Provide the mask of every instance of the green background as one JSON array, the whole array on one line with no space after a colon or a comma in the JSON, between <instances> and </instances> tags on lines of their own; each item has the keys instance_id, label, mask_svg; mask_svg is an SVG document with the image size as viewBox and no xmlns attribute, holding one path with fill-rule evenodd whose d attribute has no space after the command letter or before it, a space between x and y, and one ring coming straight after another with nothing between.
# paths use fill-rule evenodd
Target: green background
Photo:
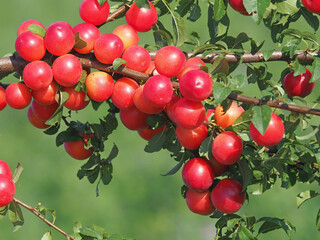
<instances>
[{"instance_id":1,"label":"green background","mask_svg":"<svg viewBox=\"0 0 320 240\"><path fill-rule=\"evenodd\" d=\"M94 224L104 227L109 233L117 233L129 238L158 240L163 239L174 239L178 240L213 239L215 220L195 214L189 211L180 193L182 182L180 170L175 176L162 177L161 175L171 169L175 164L167 151L151 154L144 152L145 141L139 137L137 133L125 129L121 124L106 145L106 156L114 143L118 145L120 152L117 158L113 160L114 168L114 178L109 186L100 185L100 197L95 197L95 185L90 185L86 179L79 181L76 176L77 171L83 162L71 159L65 152L62 145L58 149L55 145L55 137L43 134L41 130L35 128L27 121L26 110L14 110L7 107L0 114L0 159L7 161L13 170L19 161L25 169L20 180L16 185L16 197L34 207L39 203L57 211L56 225L71 234L74 221L80 221L84 226ZM77 13L81 1L56 0L52 1L28 0L21 1L13 0L11 1L2 1L0 9L0 56L13 52L17 28L24 20L33 19L41 21L46 27L54 21L67 21L73 26L82 21ZM295 199L299 192L310 189L317 190L315 186L299 185L287 191L276 186L261 196L251 196L249 206L246 202L240 212L247 216L254 215L258 216L285 217L298 229L291 239L320 239L320 235L315 228L316 212L319 206L319 199L314 199L297 209ZM13 229L7 217L0 220L0 240L40 239L49 227L24 209L25 225L18 232L12 233ZM258 26L248 17L243 16L230 9L231 25L230 30L233 35L244 32L260 41L266 40L266 47L275 48L268 39L269 34L262 24ZM107 113L107 105L102 105L98 112L94 112L90 107L72 116L83 121L96 121ZM204 20L194 24L188 24L189 30L195 28L207 39L205 16ZM101 27L101 33L111 33L116 25L125 24L124 18ZM287 65L283 63L270 63L269 65L274 71L274 77L279 78L282 70ZM154 44L151 33L140 33L140 46L145 43ZM260 239L282 239L286 235L280 230L262 237ZM53 239L66 239L53 230ZM4 82L17 81L12 76ZM241 67L238 72L245 71Z\"/></svg>"}]
</instances>

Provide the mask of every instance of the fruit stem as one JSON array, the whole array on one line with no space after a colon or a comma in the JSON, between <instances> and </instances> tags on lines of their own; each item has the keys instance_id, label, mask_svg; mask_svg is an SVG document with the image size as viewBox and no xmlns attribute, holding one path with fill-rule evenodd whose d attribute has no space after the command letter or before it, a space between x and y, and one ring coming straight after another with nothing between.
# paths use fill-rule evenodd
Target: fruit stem
<instances>
[{"instance_id":1,"label":"fruit stem","mask_svg":"<svg viewBox=\"0 0 320 240\"><path fill-rule=\"evenodd\" d=\"M102 24L96 27L100 28L101 27L108 22L116 20L116 18L120 16L122 14L126 12L129 8L129 6L127 5L123 5L121 6L116 10L111 13L108 17L106 21Z\"/></svg>"},{"instance_id":2,"label":"fruit stem","mask_svg":"<svg viewBox=\"0 0 320 240\"><path fill-rule=\"evenodd\" d=\"M35 215L48 225L54 229L62 234L70 240L74 240L75 238L71 236L55 225L48 220L44 217L34 208L17 199L18 198L14 198L13 201L26 209Z\"/></svg>"}]
</instances>

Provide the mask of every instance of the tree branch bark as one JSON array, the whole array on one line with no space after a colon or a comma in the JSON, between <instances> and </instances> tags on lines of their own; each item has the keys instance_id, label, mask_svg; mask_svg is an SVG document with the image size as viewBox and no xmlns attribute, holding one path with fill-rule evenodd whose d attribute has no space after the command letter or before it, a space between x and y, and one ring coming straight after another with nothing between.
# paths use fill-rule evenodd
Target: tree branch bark
<instances>
[{"instance_id":1,"label":"tree branch bark","mask_svg":"<svg viewBox=\"0 0 320 240\"><path fill-rule=\"evenodd\" d=\"M293 112L307 114L316 115L320 116L320 109L311 108L290 104L279 101L266 100L262 100L255 98L249 97L242 95L231 93L228 97L229 99L245 103L252 105L267 105L273 108L277 108L290 111Z\"/></svg>"},{"instance_id":2,"label":"tree branch bark","mask_svg":"<svg viewBox=\"0 0 320 240\"><path fill-rule=\"evenodd\" d=\"M72 240L76 239L75 238L71 236L55 225L45 218L34 208L30 206L15 198L12 200L29 211L35 215L48 225L53 228L57 231L64 235L67 239Z\"/></svg>"},{"instance_id":3,"label":"tree branch bark","mask_svg":"<svg viewBox=\"0 0 320 240\"><path fill-rule=\"evenodd\" d=\"M312 52L300 51L295 55L291 58L287 55L283 54L283 52L279 50L275 50L272 54L268 59L264 59L263 54L262 52L257 52L253 54L249 52L242 53L241 55L234 53L210 53L204 57L203 58L201 53L199 53L195 55L191 52L186 55L189 57L196 57L201 58L204 62L208 63L212 63L220 56L224 54L225 54L225 59L230 63L238 63L241 59L242 57L242 62L245 63L266 62L273 61L284 61L288 62L293 61L297 59L302 63L309 63L313 62L313 56L317 56L319 53L318 51ZM156 53L156 51L149 51L150 55L153 60Z\"/></svg>"},{"instance_id":4,"label":"tree branch bark","mask_svg":"<svg viewBox=\"0 0 320 240\"><path fill-rule=\"evenodd\" d=\"M106 23L112 21L116 20L116 18L120 16L122 14L126 12L129 8L129 6L127 5L123 5L109 15L106 21Z\"/></svg>"},{"instance_id":5,"label":"tree branch bark","mask_svg":"<svg viewBox=\"0 0 320 240\"><path fill-rule=\"evenodd\" d=\"M96 69L111 73L117 73L134 79L140 81L146 81L150 76L147 74L139 72L123 67L115 69L110 65L103 64L98 61L92 53L85 55L73 52L72 54L76 55L79 59L83 67ZM320 109L311 108L294 105L278 101L262 100L233 93L228 96L229 99L253 105L267 105L274 108L278 108L294 112L306 114L316 115L320 116ZM10 57L6 57L0 58L0 73L21 72L28 62L23 59L19 56L14 56ZM318 54L318 51L311 54L301 51L291 59L280 51L275 51L267 61L291 61L296 58L303 62L313 62L313 56ZM261 62L265 61L261 52L257 52L256 54L246 53L242 54L242 61L247 63L252 62ZM241 59L238 55L230 53L226 55L227 62L235 63ZM208 55L204 59L205 62L212 62L223 53L213 53ZM155 52L149 52L154 58ZM175 88L178 88L178 83L175 83ZM194 57L201 57L199 54ZM192 56L191 52L188 56Z\"/></svg>"}]
</instances>

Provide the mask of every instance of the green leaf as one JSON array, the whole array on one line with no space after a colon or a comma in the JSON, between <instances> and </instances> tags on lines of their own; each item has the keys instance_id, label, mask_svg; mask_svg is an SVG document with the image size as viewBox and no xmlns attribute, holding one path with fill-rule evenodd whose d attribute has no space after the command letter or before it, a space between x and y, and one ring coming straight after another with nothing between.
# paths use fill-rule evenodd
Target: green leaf
<instances>
[{"instance_id":1,"label":"green leaf","mask_svg":"<svg viewBox=\"0 0 320 240\"><path fill-rule=\"evenodd\" d=\"M242 220L242 218L235 217L237 218L232 218L227 221L227 226L228 230L232 230L235 226L236 224Z\"/></svg>"},{"instance_id":2,"label":"green leaf","mask_svg":"<svg viewBox=\"0 0 320 240\"><path fill-rule=\"evenodd\" d=\"M5 73L0 73L0 80L4 79L6 77L11 74L14 74L12 73L9 72Z\"/></svg>"},{"instance_id":3,"label":"green leaf","mask_svg":"<svg viewBox=\"0 0 320 240\"><path fill-rule=\"evenodd\" d=\"M230 25L230 21L227 15L224 15L220 21L214 23L214 26L215 34L217 38L221 37L221 38L227 34L228 32L229 27Z\"/></svg>"},{"instance_id":4,"label":"green leaf","mask_svg":"<svg viewBox=\"0 0 320 240\"><path fill-rule=\"evenodd\" d=\"M306 40L312 41L313 42L317 42L317 38L313 33L307 32L302 32L302 33L301 37Z\"/></svg>"},{"instance_id":5,"label":"green leaf","mask_svg":"<svg viewBox=\"0 0 320 240\"><path fill-rule=\"evenodd\" d=\"M212 148L213 138L214 137L210 136L208 137L204 140L202 142L199 149L199 154L202 156L206 156L208 159L212 157Z\"/></svg>"},{"instance_id":6,"label":"green leaf","mask_svg":"<svg viewBox=\"0 0 320 240\"><path fill-rule=\"evenodd\" d=\"M81 169L88 170L92 169L96 164L100 162L101 158L100 160L100 155L98 154L99 155L92 154L89 159L85 164L81 166Z\"/></svg>"},{"instance_id":7,"label":"green leaf","mask_svg":"<svg viewBox=\"0 0 320 240\"><path fill-rule=\"evenodd\" d=\"M308 24L312 27L315 32L319 29L319 20L317 16L311 13L311 12L304 8L300 8L300 12L301 10L302 15Z\"/></svg>"},{"instance_id":8,"label":"green leaf","mask_svg":"<svg viewBox=\"0 0 320 240\"><path fill-rule=\"evenodd\" d=\"M314 61L313 62L311 71L312 75L312 76L309 82L315 82L319 80L320 78L320 57L313 57Z\"/></svg>"},{"instance_id":9,"label":"green leaf","mask_svg":"<svg viewBox=\"0 0 320 240\"><path fill-rule=\"evenodd\" d=\"M248 42L250 39L246 33L242 32L238 34L233 44L233 47L231 48L243 49L242 44Z\"/></svg>"},{"instance_id":10,"label":"green leaf","mask_svg":"<svg viewBox=\"0 0 320 240\"><path fill-rule=\"evenodd\" d=\"M231 92L231 89L228 87L226 87L218 83L216 83L215 85L214 83L213 93L215 94L213 94L215 102L217 105L221 103L228 97Z\"/></svg>"},{"instance_id":11,"label":"green leaf","mask_svg":"<svg viewBox=\"0 0 320 240\"><path fill-rule=\"evenodd\" d=\"M100 240L103 239L103 234L101 232L94 229L90 227L87 227L80 229L80 233L82 236L91 237L95 238Z\"/></svg>"},{"instance_id":12,"label":"green leaf","mask_svg":"<svg viewBox=\"0 0 320 240\"><path fill-rule=\"evenodd\" d=\"M270 6L271 0L263 0L265 1L257 0L254 1L250 0L244 0L243 3L248 13L253 13L253 18L256 22L258 24L260 23L268 7Z\"/></svg>"},{"instance_id":13,"label":"green leaf","mask_svg":"<svg viewBox=\"0 0 320 240\"><path fill-rule=\"evenodd\" d=\"M241 192L244 193L246 190L248 186L251 183L252 175L253 177L252 172L249 167L248 161L244 158L241 158L238 162L238 163L241 173L243 181L242 182L243 187Z\"/></svg>"},{"instance_id":14,"label":"green leaf","mask_svg":"<svg viewBox=\"0 0 320 240\"><path fill-rule=\"evenodd\" d=\"M104 185L108 185L111 182L112 178L113 167L111 163L108 163L104 165L101 168L101 179Z\"/></svg>"},{"instance_id":15,"label":"green leaf","mask_svg":"<svg viewBox=\"0 0 320 240\"><path fill-rule=\"evenodd\" d=\"M137 6L140 8L145 8L150 9L150 5L148 1L149 0L137 0L135 1Z\"/></svg>"},{"instance_id":16,"label":"green leaf","mask_svg":"<svg viewBox=\"0 0 320 240\"><path fill-rule=\"evenodd\" d=\"M242 240L252 240L256 239L253 235L253 234L250 230L243 226L241 226L240 231L238 233L239 239Z\"/></svg>"},{"instance_id":17,"label":"green leaf","mask_svg":"<svg viewBox=\"0 0 320 240\"><path fill-rule=\"evenodd\" d=\"M65 103L68 99L69 98L69 94L66 92L60 92L60 98L59 103L60 105L53 115L52 115L50 119L46 121L46 124L49 125L53 125L57 123L60 123L62 118L63 111L63 107Z\"/></svg>"},{"instance_id":18,"label":"green leaf","mask_svg":"<svg viewBox=\"0 0 320 240\"><path fill-rule=\"evenodd\" d=\"M116 144L114 144L112 150L111 150L109 155L105 160L105 161L110 162L115 158L116 158L119 152L119 150Z\"/></svg>"},{"instance_id":19,"label":"green leaf","mask_svg":"<svg viewBox=\"0 0 320 240\"><path fill-rule=\"evenodd\" d=\"M255 106L252 108L253 112L252 123L261 134L263 136L269 124L271 117L271 109L270 107L266 105L261 105L263 106Z\"/></svg>"},{"instance_id":20,"label":"green leaf","mask_svg":"<svg viewBox=\"0 0 320 240\"><path fill-rule=\"evenodd\" d=\"M232 126L233 129L240 132L244 131L249 129L249 126L251 122L253 112L251 110L247 110L243 112L242 113L235 121Z\"/></svg>"},{"instance_id":21,"label":"green leaf","mask_svg":"<svg viewBox=\"0 0 320 240\"><path fill-rule=\"evenodd\" d=\"M247 228L248 227L250 228L253 227L256 222L256 218L253 216L249 217L246 217Z\"/></svg>"},{"instance_id":22,"label":"green leaf","mask_svg":"<svg viewBox=\"0 0 320 240\"><path fill-rule=\"evenodd\" d=\"M86 89L85 80L88 74L86 70L82 70L82 74L80 79L78 83L77 83L75 87L75 91L82 91L86 92ZM88 96L85 97L87 98ZM86 100L88 99L84 99Z\"/></svg>"},{"instance_id":23,"label":"green leaf","mask_svg":"<svg viewBox=\"0 0 320 240\"><path fill-rule=\"evenodd\" d=\"M12 179L14 183L17 183L23 171L23 168L20 163L18 163L13 175L13 178Z\"/></svg>"},{"instance_id":24,"label":"green leaf","mask_svg":"<svg viewBox=\"0 0 320 240\"><path fill-rule=\"evenodd\" d=\"M271 56L273 54L274 50L265 50L263 51L262 52L263 56L265 61L269 61L268 60Z\"/></svg>"},{"instance_id":25,"label":"green leaf","mask_svg":"<svg viewBox=\"0 0 320 240\"><path fill-rule=\"evenodd\" d=\"M224 55L220 55L220 56L216 58L212 65L212 66L209 71L212 74L219 73L217 72L222 72L228 75L229 67L227 60L226 60Z\"/></svg>"},{"instance_id":26,"label":"green leaf","mask_svg":"<svg viewBox=\"0 0 320 240\"><path fill-rule=\"evenodd\" d=\"M81 38L80 33L81 32L76 32L74 35L74 45L73 47L78 49L82 49L86 47L87 46L87 42Z\"/></svg>"},{"instance_id":27,"label":"green leaf","mask_svg":"<svg viewBox=\"0 0 320 240\"><path fill-rule=\"evenodd\" d=\"M225 1L223 0L215 0L213 5L213 9L214 13L213 18L214 21L220 21L223 17L225 15L226 9ZM212 4L211 2L210 0L210 4Z\"/></svg>"},{"instance_id":28,"label":"green leaf","mask_svg":"<svg viewBox=\"0 0 320 240\"><path fill-rule=\"evenodd\" d=\"M214 45L217 46L217 49L225 51L229 51L229 48L227 43L223 41L216 41Z\"/></svg>"},{"instance_id":29,"label":"green leaf","mask_svg":"<svg viewBox=\"0 0 320 240\"><path fill-rule=\"evenodd\" d=\"M154 27L153 28L153 34L155 42L155 44L159 47L163 47L169 45L173 45L173 37L170 31L168 31L164 25L163 26L162 22L158 21Z\"/></svg>"},{"instance_id":30,"label":"green leaf","mask_svg":"<svg viewBox=\"0 0 320 240\"><path fill-rule=\"evenodd\" d=\"M56 138L56 145L57 147L61 146L64 142L74 142L79 140L80 138L80 136L78 132L71 128L69 128L65 131L63 131L58 134Z\"/></svg>"},{"instance_id":31,"label":"green leaf","mask_svg":"<svg viewBox=\"0 0 320 240\"><path fill-rule=\"evenodd\" d=\"M22 212L20 206L14 201L12 201L9 206L8 213L9 219L13 225L14 226L14 230L13 231L15 232L20 229L23 225L24 224L24 220Z\"/></svg>"},{"instance_id":32,"label":"green leaf","mask_svg":"<svg viewBox=\"0 0 320 240\"><path fill-rule=\"evenodd\" d=\"M274 161L274 163L270 162L272 163L270 165L277 169L281 178L281 187L287 189L295 185L296 181L296 173L291 170L289 169L291 168L286 168L288 169L285 173L283 164L279 161Z\"/></svg>"},{"instance_id":33,"label":"green leaf","mask_svg":"<svg viewBox=\"0 0 320 240\"><path fill-rule=\"evenodd\" d=\"M302 135L298 134L300 135L296 135L296 139L302 141L308 140L316 136L316 135L319 131L320 125L319 127L315 127L311 132L307 132L306 134Z\"/></svg>"},{"instance_id":34,"label":"green leaf","mask_svg":"<svg viewBox=\"0 0 320 240\"><path fill-rule=\"evenodd\" d=\"M299 8L297 6L297 1L295 0L288 0L284 1L279 1L274 3L276 8L276 11L279 13L285 14L292 15L298 12L299 10Z\"/></svg>"},{"instance_id":35,"label":"green leaf","mask_svg":"<svg viewBox=\"0 0 320 240\"><path fill-rule=\"evenodd\" d=\"M223 213L217 210L213 211L215 212L209 217L214 219L216 218L220 218L219 219L223 216Z\"/></svg>"},{"instance_id":36,"label":"green leaf","mask_svg":"<svg viewBox=\"0 0 320 240\"><path fill-rule=\"evenodd\" d=\"M309 200L315 197L320 195L319 193L313 190L309 190L302 192L298 194L296 200L298 208L304 203L308 200Z\"/></svg>"},{"instance_id":37,"label":"green leaf","mask_svg":"<svg viewBox=\"0 0 320 240\"><path fill-rule=\"evenodd\" d=\"M166 141L167 134L166 131L162 131L153 136L152 138L147 144L144 149L144 151L149 153L156 152L161 150L163 146Z\"/></svg>"},{"instance_id":38,"label":"green leaf","mask_svg":"<svg viewBox=\"0 0 320 240\"><path fill-rule=\"evenodd\" d=\"M161 176L166 176L173 175L180 170L180 169L183 165L186 159L185 160L185 155L187 155L186 152L184 152L178 164L177 164L169 171L165 174L161 174Z\"/></svg>"},{"instance_id":39,"label":"green leaf","mask_svg":"<svg viewBox=\"0 0 320 240\"><path fill-rule=\"evenodd\" d=\"M223 110L223 112L226 112L230 107L233 101L230 99L227 98L223 101L222 101L220 105L222 106Z\"/></svg>"},{"instance_id":40,"label":"green leaf","mask_svg":"<svg viewBox=\"0 0 320 240\"><path fill-rule=\"evenodd\" d=\"M104 102L97 102L93 100L91 100L91 103L94 110L97 111L99 108Z\"/></svg>"},{"instance_id":41,"label":"green leaf","mask_svg":"<svg viewBox=\"0 0 320 240\"><path fill-rule=\"evenodd\" d=\"M116 70L123 65L127 64L126 63L126 61L124 59L120 58L116 58L113 62L113 69Z\"/></svg>"},{"instance_id":42,"label":"green leaf","mask_svg":"<svg viewBox=\"0 0 320 240\"><path fill-rule=\"evenodd\" d=\"M286 35L299 39L302 37L302 33L297 29L286 29L282 31L281 34Z\"/></svg>"},{"instance_id":43,"label":"green leaf","mask_svg":"<svg viewBox=\"0 0 320 240\"><path fill-rule=\"evenodd\" d=\"M28 26L28 30L31 32L41 36L41 37L45 37L46 32L40 25L34 24L32 24Z\"/></svg>"},{"instance_id":44,"label":"green leaf","mask_svg":"<svg viewBox=\"0 0 320 240\"><path fill-rule=\"evenodd\" d=\"M262 47L263 46L265 41L260 42L258 43L253 39L251 39L251 53L254 54L258 52Z\"/></svg>"},{"instance_id":45,"label":"green leaf","mask_svg":"<svg viewBox=\"0 0 320 240\"><path fill-rule=\"evenodd\" d=\"M52 135L56 134L59 130L60 128L60 124L56 124L52 126L45 130L44 133L48 135Z\"/></svg>"},{"instance_id":46,"label":"green leaf","mask_svg":"<svg viewBox=\"0 0 320 240\"><path fill-rule=\"evenodd\" d=\"M100 172L100 170L99 172L100 168L101 167L97 166L95 168L91 170L87 170L86 173L87 178L90 183L94 183L98 177Z\"/></svg>"},{"instance_id":47,"label":"green leaf","mask_svg":"<svg viewBox=\"0 0 320 240\"><path fill-rule=\"evenodd\" d=\"M166 120L164 116L161 114L154 114L147 117L147 123L149 127L149 128L154 129L158 128L163 126Z\"/></svg>"},{"instance_id":48,"label":"green leaf","mask_svg":"<svg viewBox=\"0 0 320 240\"><path fill-rule=\"evenodd\" d=\"M267 232L282 228L286 233L288 235L289 235L288 231L292 231L293 229L295 232L295 227L293 227L291 223L283 219L267 217L262 217L264 218L260 218L257 222L259 222L263 221L264 223L260 226L259 230L259 234L263 233L267 233Z\"/></svg>"},{"instance_id":49,"label":"green leaf","mask_svg":"<svg viewBox=\"0 0 320 240\"><path fill-rule=\"evenodd\" d=\"M182 147L178 140L177 140L176 136L175 129L173 126L169 125L167 126L166 135L166 140L164 144L163 143L163 148L166 149L172 153L172 156L176 159L174 160L178 160L180 159L175 157L179 157L178 154L179 156Z\"/></svg>"},{"instance_id":50,"label":"green leaf","mask_svg":"<svg viewBox=\"0 0 320 240\"><path fill-rule=\"evenodd\" d=\"M166 43L165 46L169 45L173 45L173 38L170 32L166 30L157 30L153 31L154 36L155 34L156 44L160 46L164 46L163 42L164 43ZM162 37L162 39L157 40L156 35L158 35Z\"/></svg>"},{"instance_id":51,"label":"green leaf","mask_svg":"<svg viewBox=\"0 0 320 240\"><path fill-rule=\"evenodd\" d=\"M294 71L294 75L295 77L306 72L306 70L305 66L301 65L298 59L296 59L294 63L295 68Z\"/></svg>"},{"instance_id":52,"label":"green leaf","mask_svg":"<svg viewBox=\"0 0 320 240\"><path fill-rule=\"evenodd\" d=\"M192 9L191 8L191 12L188 18L186 18L190 21L194 22L198 20L201 16L201 8L200 8L198 0L196 0L196 1Z\"/></svg>"},{"instance_id":53,"label":"green leaf","mask_svg":"<svg viewBox=\"0 0 320 240\"><path fill-rule=\"evenodd\" d=\"M197 47L196 46L193 50L193 55L195 55L199 53L201 53L207 50L212 50L216 48L217 47L213 44L205 44L201 45Z\"/></svg>"},{"instance_id":54,"label":"green leaf","mask_svg":"<svg viewBox=\"0 0 320 240\"><path fill-rule=\"evenodd\" d=\"M239 74L235 76L234 76L231 80L233 84L237 85L237 87L238 89L244 87L244 86L246 83L246 79L244 75L243 74Z\"/></svg>"},{"instance_id":55,"label":"green leaf","mask_svg":"<svg viewBox=\"0 0 320 240\"><path fill-rule=\"evenodd\" d=\"M44 206L41 205L37 207L37 208L41 215L45 217L47 212L49 212L51 214L52 218L52 224L53 222L53 225L56 220L56 211L53 209L48 208Z\"/></svg>"},{"instance_id":56,"label":"green leaf","mask_svg":"<svg viewBox=\"0 0 320 240\"><path fill-rule=\"evenodd\" d=\"M8 206L3 206L5 207L0 207L0 220L5 217L8 211Z\"/></svg>"},{"instance_id":57,"label":"green leaf","mask_svg":"<svg viewBox=\"0 0 320 240\"><path fill-rule=\"evenodd\" d=\"M172 18L172 23L174 36L175 42L175 46L179 47L179 46L183 45L186 40L188 39L187 34L186 26L184 20L175 12L171 12Z\"/></svg>"},{"instance_id":58,"label":"green leaf","mask_svg":"<svg viewBox=\"0 0 320 240\"><path fill-rule=\"evenodd\" d=\"M298 45L301 43L302 39L303 38L294 38L290 39L282 49L282 50L285 54L289 54L290 58L294 58L293 57L297 52Z\"/></svg>"},{"instance_id":59,"label":"green leaf","mask_svg":"<svg viewBox=\"0 0 320 240\"><path fill-rule=\"evenodd\" d=\"M118 123L117 119L113 113L109 113L104 119L106 123L105 127L105 131L107 136L111 134L116 128L117 130L118 124Z\"/></svg>"},{"instance_id":60,"label":"green leaf","mask_svg":"<svg viewBox=\"0 0 320 240\"><path fill-rule=\"evenodd\" d=\"M194 40L193 41L196 46L200 46L200 37L198 33L199 32L193 31L190 33L190 36L194 38Z\"/></svg>"},{"instance_id":61,"label":"green leaf","mask_svg":"<svg viewBox=\"0 0 320 240\"><path fill-rule=\"evenodd\" d=\"M281 228L281 225L278 224L271 221L265 221L261 226L259 229L259 234L262 233L267 233L267 232L275 230Z\"/></svg>"},{"instance_id":62,"label":"green leaf","mask_svg":"<svg viewBox=\"0 0 320 240\"><path fill-rule=\"evenodd\" d=\"M11 57L15 56L17 52L15 51L16 52L11 52L3 55L3 57ZM10 73L9 72L9 74L10 74Z\"/></svg>"},{"instance_id":63,"label":"green leaf","mask_svg":"<svg viewBox=\"0 0 320 240\"><path fill-rule=\"evenodd\" d=\"M217 21L214 21L214 16L215 16L214 12L214 8L212 3L209 3L208 7L207 16L208 14L207 21L207 28L209 32L210 42L211 43L213 43L217 41L215 38L215 29Z\"/></svg>"},{"instance_id":64,"label":"green leaf","mask_svg":"<svg viewBox=\"0 0 320 240\"><path fill-rule=\"evenodd\" d=\"M82 224L78 221L77 220L74 224L73 228L73 232L76 233L80 233L80 229L82 228Z\"/></svg>"},{"instance_id":65,"label":"green leaf","mask_svg":"<svg viewBox=\"0 0 320 240\"><path fill-rule=\"evenodd\" d=\"M196 0L180 0L178 3L177 7L175 9L176 13L177 11L181 17L184 17L190 10L195 1Z\"/></svg>"},{"instance_id":66,"label":"green leaf","mask_svg":"<svg viewBox=\"0 0 320 240\"><path fill-rule=\"evenodd\" d=\"M80 233L74 233L70 235L75 238L73 239L75 240L83 240L82 235L81 237Z\"/></svg>"},{"instance_id":67,"label":"green leaf","mask_svg":"<svg viewBox=\"0 0 320 240\"><path fill-rule=\"evenodd\" d=\"M257 0L257 6L258 18L257 23L260 23L263 18L264 15L267 10L268 7L270 6L271 0L267 0L261 1Z\"/></svg>"},{"instance_id":68,"label":"green leaf","mask_svg":"<svg viewBox=\"0 0 320 240\"><path fill-rule=\"evenodd\" d=\"M45 233L41 239L42 240L51 240L52 239L51 235L51 231L49 231Z\"/></svg>"},{"instance_id":69,"label":"green leaf","mask_svg":"<svg viewBox=\"0 0 320 240\"><path fill-rule=\"evenodd\" d=\"M257 2L259 1L255 0L243 0L243 4L248 13L252 13L257 11Z\"/></svg>"}]
</instances>

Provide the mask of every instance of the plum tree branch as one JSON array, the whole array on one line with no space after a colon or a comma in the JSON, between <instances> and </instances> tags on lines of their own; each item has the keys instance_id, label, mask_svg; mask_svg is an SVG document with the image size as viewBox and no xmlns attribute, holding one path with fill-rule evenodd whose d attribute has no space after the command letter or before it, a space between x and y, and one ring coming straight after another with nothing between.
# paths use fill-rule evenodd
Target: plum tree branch
<instances>
[{"instance_id":1,"label":"plum tree branch","mask_svg":"<svg viewBox=\"0 0 320 240\"><path fill-rule=\"evenodd\" d=\"M256 98L246 96L234 93L232 93L228 95L228 99L252 105L260 106L261 105L267 105L273 108L277 108L290 111L293 112L305 114L317 115L320 116L320 109L306 107L290 104L284 102L273 100L263 100ZM179 86L178 82L174 82L173 85L176 90Z\"/></svg>"},{"instance_id":2,"label":"plum tree branch","mask_svg":"<svg viewBox=\"0 0 320 240\"><path fill-rule=\"evenodd\" d=\"M295 105L273 100L262 100L238 94L232 93L228 96L229 99L245 103L252 105L267 105L273 108L277 108L290 111L293 112L307 114L316 115L320 116L320 109L311 108Z\"/></svg>"},{"instance_id":3,"label":"plum tree branch","mask_svg":"<svg viewBox=\"0 0 320 240\"><path fill-rule=\"evenodd\" d=\"M72 240L76 239L75 238L71 236L55 225L48 220L44 217L34 208L15 198L12 200L29 211L35 215L48 225L53 228L57 231L64 235L67 239Z\"/></svg>"},{"instance_id":4,"label":"plum tree branch","mask_svg":"<svg viewBox=\"0 0 320 240\"><path fill-rule=\"evenodd\" d=\"M318 51L310 52L302 51L298 51L292 58L281 51L276 49L268 59L264 59L263 52L257 52L253 54L249 52L241 53L243 54L231 53L211 53L207 55L204 57L202 57L202 53L198 53L194 55L192 52L187 53L188 57L196 57L201 58L204 62L208 63L212 63L220 56L224 54L225 54L225 59L230 63L237 63L242 59L243 64L244 63L264 62L277 61L284 61L288 62L293 61L297 59L302 63L309 63L313 62L313 56L317 56L319 53ZM151 58L154 59L154 57L156 53L156 51L150 51Z\"/></svg>"},{"instance_id":5,"label":"plum tree branch","mask_svg":"<svg viewBox=\"0 0 320 240\"><path fill-rule=\"evenodd\" d=\"M102 26L111 21L113 21L128 10L129 8L129 6L127 5L123 5L121 6L116 10L109 14L109 15L106 21L102 24L98 26L98 28L102 27Z\"/></svg>"},{"instance_id":6,"label":"plum tree branch","mask_svg":"<svg viewBox=\"0 0 320 240\"><path fill-rule=\"evenodd\" d=\"M146 81L150 76L147 74L135 71L122 66L115 70L112 65L101 64L95 57L93 53L84 55L73 52L79 59L83 67L88 68L92 68L104 71L110 73L117 73L141 81ZM320 109L311 108L285 103L280 101L262 100L238 94L232 93L228 96L229 99L253 105L267 105L274 108L278 108L294 112L306 114L316 115L320 116ZM19 56L13 56L7 57L0 58L0 73L21 72L28 62L24 60ZM313 56L318 54L318 51L311 54L304 51L300 51L291 59L280 51L274 51L274 52L267 61L291 61L297 58L302 62L313 62ZM257 52L256 54L246 53L242 54L242 61L247 63L252 62L260 62L265 61L261 52ZM235 63L241 59L237 54L230 53L225 56L228 62ZM208 55L204 59L205 62L212 62L223 53L213 53ZM178 82L174 83L174 87L178 89ZM154 58L155 52L149 52ZM196 55L196 57L201 57L200 55ZM188 56L192 56L191 52Z\"/></svg>"}]
</instances>

